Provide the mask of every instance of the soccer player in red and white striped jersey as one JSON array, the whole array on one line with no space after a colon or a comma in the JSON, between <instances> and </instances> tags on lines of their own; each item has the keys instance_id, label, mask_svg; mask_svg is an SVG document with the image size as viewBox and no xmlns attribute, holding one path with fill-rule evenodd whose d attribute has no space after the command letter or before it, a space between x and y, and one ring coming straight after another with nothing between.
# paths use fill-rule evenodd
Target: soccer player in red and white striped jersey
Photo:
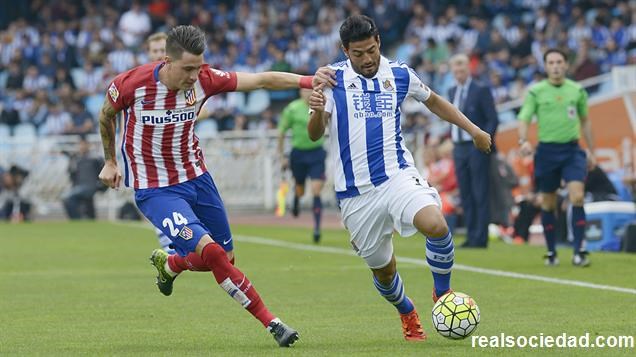
<instances>
[{"instance_id":1,"label":"soccer player in red and white striped jersey","mask_svg":"<svg viewBox=\"0 0 636 357\"><path fill-rule=\"evenodd\" d=\"M178 254L169 256L160 249L154 250L151 260L159 272L157 283L161 292L170 296L174 279L182 270L211 270L218 284L232 297L268 328L280 346L291 346L298 338L298 333L268 311L254 287L243 273L231 264L232 254L232 238L222 200L207 168L194 131L194 123L203 103L210 97L221 92L246 91L262 88L272 89L307 88L312 87L312 77L277 72L249 73L222 72L203 63L203 52L205 48L205 36L201 30L193 26L177 26L168 33L165 60L140 66L118 75L110 85L100 115L100 129L106 162L99 176L102 181L113 189L121 184L122 176L115 157L115 119L118 112L123 111L125 119L122 147L124 162L124 183L135 189L135 200L142 213L171 239Z\"/></svg>"}]
</instances>

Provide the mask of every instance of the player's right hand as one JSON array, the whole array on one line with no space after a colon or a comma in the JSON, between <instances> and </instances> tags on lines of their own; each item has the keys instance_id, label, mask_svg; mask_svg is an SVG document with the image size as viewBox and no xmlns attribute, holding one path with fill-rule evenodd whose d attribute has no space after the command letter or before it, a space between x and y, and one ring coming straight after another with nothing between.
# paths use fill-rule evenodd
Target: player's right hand
<instances>
[{"instance_id":1,"label":"player's right hand","mask_svg":"<svg viewBox=\"0 0 636 357\"><path fill-rule=\"evenodd\" d=\"M122 176L116 162L110 161L106 161L98 177L104 184L111 188L116 189L120 187Z\"/></svg>"},{"instance_id":2,"label":"player's right hand","mask_svg":"<svg viewBox=\"0 0 636 357\"><path fill-rule=\"evenodd\" d=\"M473 137L473 142L476 148L485 153L489 153L491 152L492 140L491 136L483 130L479 130Z\"/></svg>"},{"instance_id":3,"label":"player's right hand","mask_svg":"<svg viewBox=\"0 0 636 357\"><path fill-rule=\"evenodd\" d=\"M325 105L325 100L323 92L322 93L325 83L322 83L313 89L311 96L309 98L309 107L313 110L319 112L323 112Z\"/></svg>"},{"instance_id":4,"label":"player's right hand","mask_svg":"<svg viewBox=\"0 0 636 357\"><path fill-rule=\"evenodd\" d=\"M528 141L524 141L521 146L520 149L521 155L524 156L529 156L533 154L533 149L532 144Z\"/></svg>"},{"instance_id":5,"label":"player's right hand","mask_svg":"<svg viewBox=\"0 0 636 357\"><path fill-rule=\"evenodd\" d=\"M286 171L289 166L289 161L287 157L283 157L282 159L281 157L281 167L282 171Z\"/></svg>"}]
</instances>

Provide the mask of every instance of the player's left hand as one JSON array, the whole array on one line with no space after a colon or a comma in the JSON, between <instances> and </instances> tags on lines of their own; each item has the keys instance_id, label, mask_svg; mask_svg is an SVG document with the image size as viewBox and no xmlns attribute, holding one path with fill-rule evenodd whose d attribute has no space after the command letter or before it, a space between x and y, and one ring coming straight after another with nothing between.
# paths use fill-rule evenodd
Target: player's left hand
<instances>
[{"instance_id":1,"label":"player's left hand","mask_svg":"<svg viewBox=\"0 0 636 357\"><path fill-rule=\"evenodd\" d=\"M490 135L484 131L483 130L479 130L473 137L473 142L476 148L477 148L481 151L486 153L490 153L491 151L492 140Z\"/></svg>"},{"instance_id":2,"label":"player's left hand","mask_svg":"<svg viewBox=\"0 0 636 357\"><path fill-rule=\"evenodd\" d=\"M312 82L312 86L315 88L321 84L326 84L329 88L333 88L337 83L335 79L335 70L328 68L330 67L323 66L318 69L313 78Z\"/></svg>"}]
</instances>

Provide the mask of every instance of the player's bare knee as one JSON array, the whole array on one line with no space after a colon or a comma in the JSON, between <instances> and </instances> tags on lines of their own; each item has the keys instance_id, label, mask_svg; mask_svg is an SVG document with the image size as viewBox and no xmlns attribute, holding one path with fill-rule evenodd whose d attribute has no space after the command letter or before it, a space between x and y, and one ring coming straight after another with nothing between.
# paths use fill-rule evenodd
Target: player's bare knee
<instances>
[{"instance_id":1,"label":"player's bare knee","mask_svg":"<svg viewBox=\"0 0 636 357\"><path fill-rule=\"evenodd\" d=\"M543 193L541 196L541 209L545 211L552 212L556 210L557 201L556 198L556 193Z\"/></svg>"},{"instance_id":2,"label":"player's bare knee","mask_svg":"<svg viewBox=\"0 0 636 357\"><path fill-rule=\"evenodd\" d=\"M295 190L295 192L296 196L300 197L304 195L304 185L296 185Z\"/></svg>"},{"instance_id":3,"label":"player's bare knee","mask_svg":"<svg viewBox=\"0 0 636 357\"><path fill-rule=\"evenodd\" d=\"M442 218L441 220L439 219L432 222L424 233L427 237L434 238L438 238L445 237L448 233L449 230L446 221Z\"/></svg>"},{"instance_id":4,"label":"player's bare knee","mask_svg":"<svg viewBox=\"0 0 636 357\"><path fill-rule=\"evenodd\" d=\"M380 283L384 285L388 285L392 282L394 277L396 273L396 262L393 256L387 265L381 268L375 269L371 269L375 277Z\"/></svg>"},{"instance_id":5,"label":"player's bare knee","mask_svg":"<svg viewBox=\"0 0 636 357\"><path fill-rule=\"evenodd\" d=\"M569 198L571 203L575 206L582 206L584 202L584 192L581 190L571 190L569 193Z\"/></svg>"}]
</instances>

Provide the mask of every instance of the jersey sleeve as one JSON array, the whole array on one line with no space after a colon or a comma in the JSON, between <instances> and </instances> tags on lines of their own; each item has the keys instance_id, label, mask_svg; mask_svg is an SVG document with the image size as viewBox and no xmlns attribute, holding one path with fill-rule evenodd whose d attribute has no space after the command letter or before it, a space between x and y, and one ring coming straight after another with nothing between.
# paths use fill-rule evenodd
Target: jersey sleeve
<instances>
[{"instance_id":1,"label":"jersey sleeve","mask_svg":"<svg viewBox=\"0 0 636 357\"><path fill-rule=\"evenodd\" d=\"M110 103L117 112L119 112L127 108L132 106L134 102L134 88L129 84L131 83L126 83L130 77L130 72L125 72L115 77L108 87L107 96Z\"/></svg>"},{"instance_id":2,"label":"jersey sleeve","mask_svg":"<svg viewBox=\"0 0 636 357\"><path fill-rule=\"evenodd\" d=\"M533 90L529 90L525 98L521 109L518 115L519 119L525 122L531 122L532 118L535 113L537 105L536 102L536 95Z\"/></svg>"},{"instance_id":3,"label":"jersey sleeve","mask_svg":"<svg viewBox=\"0 0 636 357\"><path fill-rule=\"evenodd\" d=\"M430 88L424 84L412 68L408 68L409 77L409 82L408 95L421 102L424 102L430 98L431 92Z\"/></svg>"},{"instance_id":4,"label":"jersey sleeve","mask_svg":"<svg viewBox=\"0 0 636 357\"><path fill-rule=\"evenodd\" d=\"M201 71L199 79L207 97L222 93L235 91L237 86L237 77L235 72L226 72L212 68L206 65Z\"/></svg>"},{"instance_id":5,"label":"jersey sleeve","mask_svg":"<svg viewBox=\"0 0 636 357\"><path fill-rule=\"evenodd\" d=\"M579 99L577 103L577 110L579 117L586 116L588 115L588 95L587 91L583 88L579 88L581 93Z\"/></svg>"}]
</instances>

